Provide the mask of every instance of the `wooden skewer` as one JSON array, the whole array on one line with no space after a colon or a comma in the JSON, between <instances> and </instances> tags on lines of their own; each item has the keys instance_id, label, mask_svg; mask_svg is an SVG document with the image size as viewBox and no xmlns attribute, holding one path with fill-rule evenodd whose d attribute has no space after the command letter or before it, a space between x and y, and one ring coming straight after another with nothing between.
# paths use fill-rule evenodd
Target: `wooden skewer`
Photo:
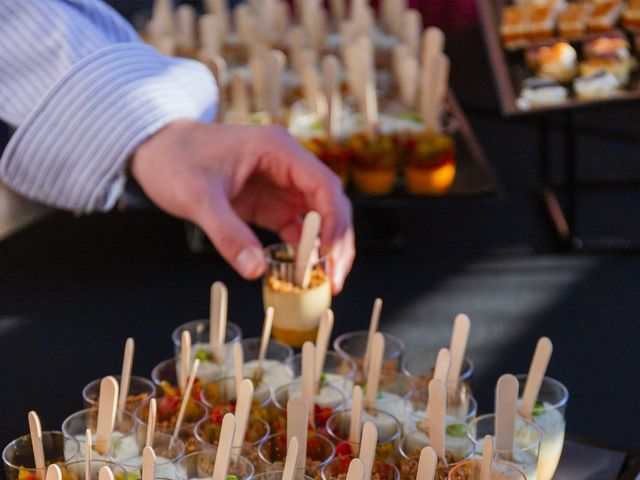
<instances>
[{"instance_id":1,"label":"wooden skewer","mask_svg":"<svg viewBox=\"0 0 640 480\"><path fill-rule=\"evenodd\" d=\"M289 443L294 436L298 439L299 449L296 466L296 472L304 472L306 460L307 435L308 427L307 421L308 417L308 407L306 401L301 397L291 397L287 403L287 443Z\"/></svg>"},{"instance_id":2,"label":"wooden skewer","mask_svg":"<svg viewBox=\"0 0 640 480\"><path fill-rule=\"evenodd\" d=\"M332 18L333 18L335 24L339 24L346 20L346 6L344 0L330 0L330 5L329 3Z\"/></svg>"},{"instance_id":3,"label":"wooden skewer","mask_svg":"<svg viewBox=\"0 0 640 480\"><path fill-rule=\"evenodd\" d=\"M321 90L317 73L313 65L309 64L304 67L302 76L303 82L303 87L306 101L310 109L320 118L324 119L327 114L327 101Z\"/></svg>"},{"instance_id":4,"label":"wooden skewer","mask_svg":"<svg viewBox=\"0 0 640 480\"><path fill-rule=\"evenodd\" d=\"M262 378L264 362L266 357L268 346L270 339L273 322L274 312L274 308L270 305L266 310L264 319L263 328L260 345L258 359L258 366L255 375L256 380L258 381Z\"/></svg>"},{"instance_id":5,"label":"wooden skewer","mask_svg":"<svg viewBox=\"0 0 640 480\"><path fill-rule=\"evenodd\" d=\"M370 358L373 341L373 339L379 328L379 324L383 303L382 298L376 298L374 301L368 332L367 341L365 348L365 353L363 359L363 371L366 372L368 371L369 359Z\"/></svg>"},{"instance_id":6,"label":"wooden skewer","mask_svg":"<svg viewBox=\"0 0 640 480\"><path fill-rule=\"evenodd\" d=\"M330 308L325 310L321 316L316 339L315 360L315 370L314 381L316 385L320 386L321 375L324 370L325 360L329 342L331 336L334 323L334 316L333 312Z\"/></svg>"},{"instance_id":7,"label":"wooden skewer","mask_svg":"<svg viewBox=\"0 0 640 480\"><path fill-rule=\"evenodd\" d=\"M242 345L239 341L233 344L232 350L233 354L233 358L234 380L236 392L236 399L238 398L240 391L241 384L244 377L243 375L244 357Z\"/></svg>"},{"instance_id":8,"label":"wooden skewer","mask_svg":"<svg viewBox=\"0 0 640 480\"><path fill-rule=\"evenodd\" d=\"M105 465L105 466L101 467L99 471L99 480L114 480L114 478L113 473L109 467Z\"/></svg>"},{"instance_id":9,"label":"wooden skewer","mask_svg":"<svg viewBox=\"0 0 640 480\"><path fill-rule=\"evenodd\" d=\"M440 459L445 460L446 407L446 388L445 383L439 380L434 379L429 382L429 401L430 409L429 428L429 438L432 446Z\"/></svg>"},{"instance_id":10,"label":"wooden skewer","mask_svg":"<svg viewBox=\"0 0 640 480\"><path fill-rule=\"evenodd\" d=\"M550 339L546 337L542 337L538 341L530 367L518 411L524 417L528 419L532 418L534 407L540 391L552 353L553 349L552 343Z\"/></svg>"},{"instance_id":11,"label":"wooden skewer","mask_svg":"<svg viewBox=\"0 0 640 480\"><path fill-rule=\"evenodd\" d=\"M46 465L43 444L41 423L36 411L30 411L28 414L28 420L32 447L37 479L42 480L45 476L45 471Z\"/></svg>"},{"instance_id":12,"label":"wooden skewer","mask_svg":"<svg viewBox=\"0 0 640 480\"><path fill-rule=\"evenodd\" d=\"M370 366L367 378L365 405L370 409L374 409L376 405L376 401L380 378L385 346L385 341L382 333L379 332L375 334L372 345Z\"/></svg>"},{"instance_id":13,"label":"wooden skewer","mask_svg":"<svg viewBox=\"0 0 640 480\"><path fill-rule=\"evenodd\" d=\"M302 348L302 381L301 379L302 396L305 400L308 408L309 419L309 423L314 429L315 423L314 410L315 412L314 399L316 390L315 383L315 348L312 342L306 341Z\"/></svg>"},{"instance_id":14,"label":"wooden skewer","mask_svg":"<svg viewBox=\"0 0 640 480\"><path fill-rule=\"evenodd\" d=\"M125 343L125 347L119 388L118 407L118 423L122 422L122 416L125 409L129 390L131 377L135 344L133 338L128 338Z\"/></svg>"},{"instance_id":15,"label":"wooden skewer","mask_svg":"<svg viewBox=\"0 0 640 480\"><path fill-rule=\"evenodd\" d=\"M464 314L460 314L455 317L449 352L451 356L450 365L447 381L448 388L452 393L456 391L461 372L467 346L470 329L470 320L468 316Z\"/></svg>"},{"instance_id":16,"label":"wooden skewer","mask_svg":"<svg viewBox=\"0 0 640 480\"><path fill-rule=\"evenodd\" d=\"M436 472L437 464L437 455L435 451L432 447L427 447L422 448L420 455L416 480L434 480Z\"/></svg>"},{"instance_id":17,"label":"wooden skewer","mask_svg":"<svg viewBox=\"0 0 640 480\"><path fill-rule=\"evenodd\" d=\"M46 473L46 480L62 480L62 473L60 467L56 464L52 464L47 468Z\"/></svg>"},{"instance_id":18,"label":"wooden skewer","mask_svg":"<svg viewBox=\"0 0 640 480\"><path fill-rule=\"evenodd\" d=\"M370 421L366 421L363 427L362 435L360 443L360 447L359 458L362 462L364 467L364 480L371 480L372 471L375 458L377 439L377 429L374 423Z\"/></svg>"},{"instance_id":19,"label":"wooden skewer","mask_svg":"<svg viewBox=\"0 0 640 480\"><path fill-rule=\"evenodd\" d=\"M157 412L157 402L155 398L150 400L148 418L147 423L146 446L153 447L153 442L155 431Z\"/></svg>"},{"instance_id":20,"label":"wooden skewer","mask_svg":"<svg viewBox=\"0 0 640 480\"><path fill-rule=\"evenodd\" d=\"M188 4L182 4L176 8L176 39L178 48L183 52L191 52L195 50L196 44L195 26L196 24L196 13L194 7Z\"/></svg>"},{"instance_id":21,"label":"wooden skewer","mask_svg":"<svg viewBox=\"0 0 640 480\"><path fill-rule=\"evenodd\" d=\"M212 284L211 291L210 334L210 350L219 365L224 365L223 349L226 333L228 301L228 291L224 283L219 281Z\"/></svg>"},{"instance_id":22,"label":"wooden skewer","mask_svg":"<svg viewBox=\"0 0 640 480\"><path fill-rule=\"evenodd\" d=\"M327 136L333 140L338 137L341 119L342 103L340 90L339 69L340 67L338 58L333 55L328 55L323 58L322 67L323 78L325 89L325 94L327 99L328 113L326 123Z\"/></svg>"},{"instance_id":23,"label":"wooden skewer","mask_svg":"<svg viewBox=\"0 0 640 480\"><path fill-rule=\"evenodd\" d=\"M188 403L191 397L191 393L193 388L194 382L196 378L200 363L200 360L196 358L193 363L190 376L185 389L182 393L182 399L172 438L170 442L170 448L175 439L178 438Z\"/></svg>"},{"instance_id":24,"label":"wooden skewer","mask_svg":"<svg viewBox=\"0 0 640 480\"><path fill-rule=\"evenodd\" d=\"M346 477L346 480L364 480L364 465L362 461L358 458L353 458L349 464L349 466Z\"/></svg>"},{"instance_id":25,"label":"wooden skewer","mask_svg":"<svg viewBox=\"0 0 640 480\"><path fill-rule=\"evenodd\" d=\"M250 109L246 81L243 75L237 72L232 76L231 83L231 109L233 113L233 118L236 123L244 124L248 123Z\"/></svg>"},{"instance_id":26,"label":"wooden skewer","mask_svg":"<svg viewBox=\"0 0 640 480\"><path fill-rule=\"evenodd\" d=\"M198 24L200 43L202 50L208 55L220 55L222 39L219 34L222 30L222 16L215 14L209 13L200 16L198 19Z\"/></svg>"},{"instance_id":27,"label":"wooden skewer","mask_svg":"<svg viewBox=\"0 0 640 480\"><path fill-rule=\"evenodd\" d=\"M85 447L84 445L85 451L85 477L83 478L90 480L92 476L92 433L90 429L86 429L85 434Z\"/></svg>"},{"instance_id":28,"label":"wooden skewer","mask_svg":"<svg viewBox=\"0 0 640 480\"><path fill-rule=\"evenodd\" d=\"M183 393L184 391L188 380L191 360L191 353L192 341L190 332L187 329L181 332L181 341L180 348L181 352L180 357L180 368L178 378L178 386Z\"/></svg>"},{"instance_id":29,"label":"wooden skewer","mask_svg":"<svg viewBox=\"0 0 640 480\"><path fill-rule=\"evenodd\" d=\"M245 379L241 381L239 390L237 395L236 402L235 416L236 418L236 426L232 444L234 450L239 454L244 441L245 436L253 399L254 390L252 381L249 379Z\"/></svg>"},{"instance_id":30,"label":"wooden skewer","mask_svg":"<svg viewBox=\"0 0 640 480\"><path fill-rule=\"evenodd\" d=\"M142 461L142 480L155 480L156 460L156 455L152 447L146 445L143 450Z\"/></svg>"},{"instance_id":31,"label":"wooden skewer","mask_svg":"<svg viewBox=\"0 0 640 480\"><path fill-rule=\"evenodd\" d=\"M284 470L282 476L282 480L293 480L296 472L296 467L298 463L299 455L299 442L296 437L292 437L288 442L286 458L284 464Z\"/></svg>"},{"instance_id":32,"label":"wooden skewer","mask_svg":"<svg viewBox=\"0 0 640 480\"><path fill-rule=\"evenodd\" d=\"M308 288L310 280L312 268L312 255L315 247L315 243L321 228L321 217L316 211L311 211L306 214L303 223L301 237L296 254L295 263L295 284L304 289Z\"/></svg>"},{"instance_id":33,"label":"wooden skewer","mask_svg":"<svg viewBox=\"0 0 640 480\"><path fill-rule=\"evenodd\" d=\"M420 43L420 38L423 27L422 15L418 10L412 9L408 9L403 12L402 22L403 26L403 32L402 36L403 42L409 49L410 54L417 59L419 57Z\"/></svg>"},{"instance_id":34,"label":"wooden skewer","mask_svg":"<svg viewBox=\"0 0 640 480\"><path fill-rule=\"evenodd\" d=\"M495 448L502 453L508 454L513 451L514 438L515 432L516 410L518 391L518 380L513 375L505 374L500 377L497 384L496 391L495 424Z\"/></svg>"},{"instance_id":35,"label":"wooden skewer","mask_svg":"<svg viewBox=\"0 0 640 480\"><path fill-rule=\"evenodd\" d=\"M486 435L483 440L483 446L481 463L480 474L480 480L491 480L492 476L493 449L493 443L492 439L490 435Z\"/></svg>"},{"instance_id":36,"label":"wooden skewer","mask_svg":"<svg viewBox=\"0 0 640 480\"><path fill-rule=\"evenodd\" d=\"M448 348L443 348L439 350L437 357L434 371L433 378L446 382L447 381L448 373L450 366L450 352Z\"/></svg>"},{"instance_id":37,"label":"wooden skewer","mask_svg":"<svg viewBox=\"0 0 640 480\"><path fill-rule=\"evenodd\" d=\"M283 77L286 61L286 56L281 52L277 50L271 50L266 53L265 59L267 84L267 109L274 123L281 123L282 119L283 87Z\"/></svg>"},{"instance_id":38,"label":"wooden skewer","mask_svg":"<svg viewBox=\"0 0 640 480\"><path fill-rule=\"evenodd\" d=\"M235 416L228 412L223 418L221 429L220 437L217 449L214 468L212 476L212 480L226 480L231 456L232 443L236 426Z\"/></svg>"},{"instance_id":39,"label":"wooden skewer","mask_svg":"<svg viewBox=\"0 0 640 480\"><path fill-rule=\"evenodd\" d=\"M107 376L101 381L100 388L97 425L95 449L100 455L107 455L114 428L116 417L116 413L118 393L118 385L115 379L111 376Z\"/></svg>"},{"instance_id":40,"label":"wooden skewer","mask_svg":"<svg viewBox=\"0 0 640 480\"><path fill-rule=\"evenodd\" d=\"M363 396L363 392L360 386L356 385L353 390L352 411L350 422L349 437L349 442L351 446L353 455L356 456L359 452L359 444L361 435L362 425Z\"/></svg>"}]
</instances>

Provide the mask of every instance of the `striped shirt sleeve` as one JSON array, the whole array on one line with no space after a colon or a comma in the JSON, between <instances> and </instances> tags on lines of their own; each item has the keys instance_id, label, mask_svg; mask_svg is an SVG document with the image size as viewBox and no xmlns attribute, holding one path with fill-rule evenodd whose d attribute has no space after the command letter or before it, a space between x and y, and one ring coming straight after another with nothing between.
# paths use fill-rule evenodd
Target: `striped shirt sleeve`
<instances>
[{"instance_id":1,"label":"striped shirt sleeve","mask_svg":"<svg viewBox=\"0 0 640 480\"><path fill-rule=\"evenodd\" d=\"M0 178L11 188L28 197L52 206L80 213L108 210L114 206L124 188L128 160L137 147L147 138L172 121L185 118L211 121L215 112L217 93L213 79L207 68L198 62L162 56L150 47L141 43L129 24L107 5L97 0L0 0L0 119L17 128L0 159Z\"/></svg>"}]
</instances>

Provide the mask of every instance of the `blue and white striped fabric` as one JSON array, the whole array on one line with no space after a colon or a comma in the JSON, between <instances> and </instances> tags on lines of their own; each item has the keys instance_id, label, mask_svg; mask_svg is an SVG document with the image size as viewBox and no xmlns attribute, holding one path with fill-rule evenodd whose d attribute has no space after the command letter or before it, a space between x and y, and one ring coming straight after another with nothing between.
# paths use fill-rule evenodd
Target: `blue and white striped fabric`
<instances>
[{"instance_id":1,"label":"blue and white striped fabric","mask_svg":"<svg viewBox=\"0 0 640 480\"><path fill-rule=\"evenodd\" d=\"M211 121L215 112L217 93L212 75L204 65L194 61L163 56L141 42L129 24L107 5L98 0L0 0L0 118L16 129L0 160L0 179L11 188L28 197L52 206L80 213L107 210L113 207L123 191L129 158L139 144L171 121L184 118Z\"/></svg>"}]
</instances>

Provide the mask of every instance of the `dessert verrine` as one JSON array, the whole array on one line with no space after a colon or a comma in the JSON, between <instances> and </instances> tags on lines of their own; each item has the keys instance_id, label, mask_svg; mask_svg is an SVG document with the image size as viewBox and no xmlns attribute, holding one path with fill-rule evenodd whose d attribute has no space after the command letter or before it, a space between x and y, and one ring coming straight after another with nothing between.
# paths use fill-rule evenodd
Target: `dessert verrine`
<instances>
[{"instance_id":1,"label":"dessert verrine","mask_svg":"<svg viewBox=\"0 0 640 480\"><path fill-rule=\"evenodd\" d=\"M248 338L241 341L244 361L243 368L243 377L252 379L254 382L262 382L273 391L283 385L291 382L291 378L287 365L290 359L293 355L293 350L286 344L277 340L270 339L267 345L266 354L262 367L260 378L258 378L260 342L261 338ZM227 352L227 358L225 363L232 365L231 352Z\"/></svg>"},{"instance_id":2,"label":"dessert verrine","mask_svg":"<svg viewBox=\"0 0 640 480\"><path fill-rule=\"evenodd\" d=\"M176 471L175 462L185 453L185 445L183 441L178 438L173 439L171 434L155 432L153 436L151 445L156 455L155 470L156 477L170 479L174 479L176 475ZM143 455L146 439L146 432L140 432L136 435L137 443L137 451L135 455L128 456L129 452L124 452L118 449L113 445L109 457L111 461L120 465L130 474L133 474L133 479L141 478L142 474Z\"/></svg>"},{"instance_id":3,"label":"dessert verrine","mask_svg":"<svg viewBox=\"0 0 640 480\"><path fill-rule=\"evenodd\" d=\"M208 319L201 319L188 322L179 326L172 333L172 342L173 340L176 359L176 368L178 368L180 361L181 339L182 332L186 330L190 332L192 341L190 365L196 357L200 360L200 366L198 372L198 379L204 382L217 380L221 375L225 373L224 366L219 364L214 357L209 342L209 335L210 323ZM224 343L225 351L234 343L242 340L242 332L239 326L231 322L226 322L226 330Z\"/></svg>"},{"instance_id":4,"label":"dessert verrine","mask_svg":"<svg viewBox=\"0 0 640 480\"><path fill-rule=\"evenodd\" d=\"M216 449L211 449L193 453L183 456L177 463L175 480L210 480L212 477L217 453ZM252 478L255 471L254 467L250 461L243 457L232 453L230 460L227 476L228 480L248 480Z\"/></svg>"},{"instance_id":5,"label":"dessert verrine","mask_svg":"<svg viewBox=\"0 0 640 480\"><path fill-rule=\"evenodd\" d=\"M300 347L306 341L315 341L319 321L323 312L331 306L332 297L330 281L328 275L327 260L324 256L313 263L308 289L295 285L295 265L293 248L285 244L277 244L265 248L265 254L268 268L264 278L262 287L264 308L272 306L274 310L272 333L273 337L293 347Z\"/></svg>"},{"instance_id":6,"label":"dessert verrine","mask_svg":"<svg viewBox=\"0 0 640 480\"><path fill-rule=\"evenodd\" d=\"M563 384L549 377L544 377L533 411L532 420L542 431L542 438L540 446L538 465L538 480L551 480L557 468L563 449L566 425L565 412L569 396L568 390ZM527 379L527 375L517 375L520 387L519 398L523 394Z\"/></svg>"},{"instance_id":7,"label":"dessert verrine","mask_svg":"<svg viewBox=\"0 0 640 480\"><path fill-rule=\"evenodd\" d=\"M90 479L86 479L86 462L83 460L74 460L66 465L66 470L63 470L63 480L99 480L99 473L100 469L106 466L110 469L115 480L139 480L140 477L133 473L128 472L119 464L103 459L92 459L91 464L91 475Z\"/></svg>"},{"instance_id":8,"label":"dessert verrine","mask_svg":"<svg viewBox=\"0 0 640 480\"><path fill-rule=\"evenodd\" d=\"M217 447L219 442L224 414L229 412L223 412L216 407L209 416L196 424L195 431L195 435L203 450L210 450ZM250 414L247 425L243 444L238 453L252 462L257 459L257 455L254 455L260 443L270 435L270 429L268 423L262 419Z\"/></svg>"},{"instance_id":9,"label":"dessert verrine","mask_svg":"<svg viewBox=\"0 0 640 480\"><path fill-rule=\"evenodd\" d=\"M346 480L350 464L354 457L352 454L344 454L335 457L328 463L322 467L320 474L316 474L315 479L330 480ZM372 465L371 480L400 480L400 473L397 467L392 463L376 457Z\"/></svg>"},{"instance_id":10,"label":"dessert verrine","mask_svg":"<svg viewBox=\"0 0 640 480\"><path fill-rule=\"evenodd\" d=\"M529 109L561 104L567 101L568 94L568 90L559 84L553 79L537 77L527 78L523 83L520 95L515 102L520 110L529 110Z\"/></svg>"},{"instance_id":11,"label":"dessert verrine","mask_svg":"<svg viewBox=\"0 0 640 480\"><path fill-rule=\"evenodd\" d=\"M317 473L334 457L335 449L330 440L324 436L314 432L308 432L307 437L307 441L305 465L305 474L311 477L316 477ZM286 456L287 446L287 432L280 432L269 436L260 444L258 450L259 456L263 464L260 469L264 471L282 470Z\"/></svg>"},{"instance_id":12,"label":"dessert verrine","mask_svg":"<svg viewBox=\"0 0 640 480\"><path fill-rule=\"evenodd\" d=\"M136 376L131 376L129 384L128 395L126 401L125 410L133 415L139 405L148 401L155 396L155 386L152 381L142 377ZM85 408L97 407L98 403L100 388L102 377L91 382L84 387L82 392ZM114 375L115 380L120 384L121 375Z\"/></svg>"},{"instance_id":13,"label":"dessert verrine","mask_svg":"<svg viewBox=\"0 0 640 480\"><path fill-rule=\"evenodd\" d=\"M482 480L486 478L490 480L527 480L525 474L520 470L508 463L499 461L493 461L491 465L491 469L489 477L482 476L481 464L483 459L478 458L456 465L449 473L448 480Z\"/></svg>"},{"instance_id":14,"label":"dessert verrine","mask_svg":"<svg viewBox=\"0 0 640 480\"><path fill-rule=\"evenodd\" d=\"M410 399L413 391L413 386L411 378L403 372L389 372L385 375L381 375L378 390L375 397L375 408L371 407L376 410L390 414L403 425L409 420L412 410ZM366 396L368 386L365 384L363 387L363 392Z\"/></svg>"},{"instance_id":15,"label":"dessert verrine","mask_svg":"<svg viewBox=\"0 0 640 480\"><path fill-rule=\"evenodd\" d=\"M31 437L28 433L12 441L3 449L2 456L7 480L37 480L45 477L46 469L37 469L35 463ZM44 458L46 465L57 464L63 473L63 480L69 480L68 466L78 454L79 444L75 439L57 431L43 431L42 436L42 442Z\"/></svg>"},{"instance_id":16,"label":"dessert verrine","mask_svg":"<svg viewBox=\"0 0 640 480\"><path fill-rule=\"evenodd\" d=\"M342 391L347 399L351 394L353 387L356 369L355 363L350 359L344 357L333 351L327 351L325 355L325 359L320 379L322 385L330 385ZM300 353L293 356L286 362L287 372L291 381L300 379L302 372L302 354Z\"/></svg>"},{"instance_id":17,"label":"dessert verrine","mask_svg":"<svg viewBox=\"0 0 640 480\"><path fill-rule=\"evenodd\" d=\"M77 459L84 459L86 450L85 443L86 435L86 430L89 429L94 432L91 439L92 458L106 460L110 452L116 452L120 455L132 457L137 451L137 443L134 430L135 423L134 416L127 412L119 410L116 414L116 418L111 436L108 440L109 446L102 452L96 451L96 437L98 414L98 408L92 408L79 411L71 415L65 419L62 425L62 431L67 437L71 437L77 441L79 448ZM143 407L149 404L143 404L137 408L139 409Z\"/></svg>"},{"instance_id":18,"label":"dessert verrine","mask_svg":"<svg viewBox=\"0 0 640 480\"><path fill-rule=\"evenodd\" d=\"M235 377L227 377L217 381L208 383L203 386L201 392L201 400L209 409L212 415L217 416L235 412L235 408L237 397L237 393ZM267 385L261 382L253 382L254 386L251 411L252 415L265 419L268 419L268 406L271 401L272 391Z\"/></svg>"}]
</instances>

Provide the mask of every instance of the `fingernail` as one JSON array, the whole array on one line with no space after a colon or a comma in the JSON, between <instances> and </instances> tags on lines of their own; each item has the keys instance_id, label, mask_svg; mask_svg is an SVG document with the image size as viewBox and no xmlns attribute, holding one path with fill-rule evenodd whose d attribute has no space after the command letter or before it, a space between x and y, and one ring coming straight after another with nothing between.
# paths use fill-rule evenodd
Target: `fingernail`
<instances>
[{"instance_id":1,"label":"fingernail","mask_svg":"<svg viewBox=\"0 0 640 480\"><path fill-rule=\"evenodd\" d=\"M255 278L262 273L264 264L264 259L262 251L254 247L248 247L240 252L236 258L235 265L238 272L243 277L251 279Z\"/></svg>"}]
</instances>

